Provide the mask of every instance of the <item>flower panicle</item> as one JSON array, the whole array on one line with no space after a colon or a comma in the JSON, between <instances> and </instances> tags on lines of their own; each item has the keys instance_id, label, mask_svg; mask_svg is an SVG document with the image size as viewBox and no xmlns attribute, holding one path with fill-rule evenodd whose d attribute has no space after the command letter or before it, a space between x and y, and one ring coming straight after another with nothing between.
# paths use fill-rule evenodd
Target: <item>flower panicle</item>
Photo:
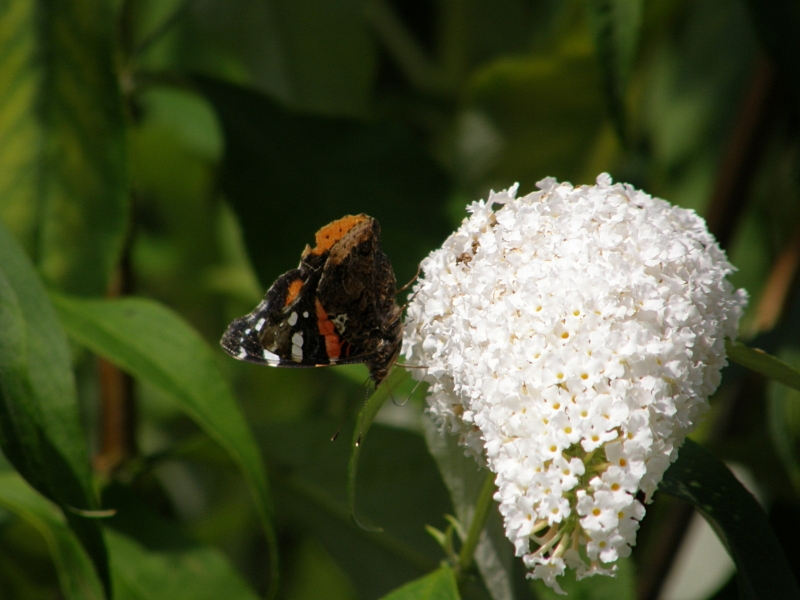
<instances>
[{"instance_id":1,"label":"flower panicle","mask_svg":"<svg viewBox=\"0 0 800 600\"><path fill-rule=\"evenodd\" d=\"M735 290L726 278L734 271L699 216L602 174L594 186L577 187L548 178L538 183L539 191L517 198L517 185L470 205L462 226L424 261L407 314L403 350L407 360L427 365L413 376L429 381L428 410L441 427L457 435L465 450L493 471L506 534L534 577L559 590L557 579L570 567L580 577L614 573L614 561L629 554L645 509L637 494L649 500L686 436L707 409L707 397L717 388L725 361L724 339L734 338L747 297L744 290Z\"/></svg>"}]
</instances>

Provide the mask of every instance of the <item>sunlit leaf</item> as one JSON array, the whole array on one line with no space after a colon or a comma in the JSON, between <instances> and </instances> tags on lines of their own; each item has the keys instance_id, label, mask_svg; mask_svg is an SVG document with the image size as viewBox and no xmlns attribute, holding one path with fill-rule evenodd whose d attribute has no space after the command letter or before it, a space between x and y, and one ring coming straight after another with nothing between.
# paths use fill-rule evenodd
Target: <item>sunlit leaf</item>
<instances>
[{"instance_id":1,"label":"sunlit leaf","mask_svg":"<svg viewBox=\"0 0 800 600\"><path fill-rule=\"evenodd\" d=\"M106 550L96 521L78 516L72 509L92 510L98 507L93 492L86 444L81 426L71 362L67 341L39 278L22 250L4 227L0 224L0 363L0 445L6 457L26 480L41 493L58 504L93 560L101 579L108 585Z\"/></svg>"},{"instance_id":2,"label":"sunlit leaf","mask_svg":"<svg viewBox=\"0 0 800 600\"><path fill-rule=\"evenodd\" d=\"M460 600L460 596L453 571L448 566L443 566L422 578L412 582L384 596L382 600Z\"/></svg>"},{"instance_id":3,"label":"sunlit leaf","mask_svg":"<svg viewBox=\"0 0 800 600\"><path fill-rule=\"evenodd\" d=\"M800 390L800 371L761 350L749 347L739 342L732 342L726 339L726 351L729 359L768 378L790 387L796 390Z\"/></svg>"},{"instance_id":4,"label":"sunlit leaf","mask_svg":"<svg viewBox=\"0 0 800 600\"><path fill-rule=\"evenodd\" d=\"M800 591L781 547L762 508L751 494L739 482L725 465L706 449L688 438L680 450L678 460L668 469L658 489L690 503L707 521L714 530L736 564L740 597L755 600L765 598L800 598Z\"/></svg>"},{"instance_id":5,"label":"sunlit leaf","mask_svg":"<svg viewBox=\"0 0 800 600\"><path fill-rule=\"evenodd\" d=\"M101 600L105 598L102 587L90 559L74 534L67 525L60 511L31 488L15 473L1 473L0 478L0 505L24 520L36 529L44 538L56 568L61 588L61 592L67 600Z\"/></svg>"},{"instance_id":6,"label":"sunlit leaf","mask_svg":"<svg viewBox=\"0 0 800 600\"><path fill-rule=\"evenodd\" d=\"M66 291L84 294L103 293L119 258L127 226L127 179L125 124L121 97L113 63L113 12L110 4L82 0L52 3L39 0L12 0L2 4L0 23L0 216L21 242L46 279Z\"/></svg>"},{"instance_id":7,"label":"sunlit leaf","mask_svg":"<svg viewBox=\"0 0 800 600\"><path fill-rule=\"evenodd\" d=\"M131 298L118 300L86 300L54 294L53 300L65 327L73 339L126 371L172 395L187 414L227 451L242 471L249 484L269 542L274 574L277 558L274 534L271 523L271 503L263 464L255 440L225 380L217 367L210 349L201 337L178 316L166 308L152 301Z\"/></svg>"}]
</instances>

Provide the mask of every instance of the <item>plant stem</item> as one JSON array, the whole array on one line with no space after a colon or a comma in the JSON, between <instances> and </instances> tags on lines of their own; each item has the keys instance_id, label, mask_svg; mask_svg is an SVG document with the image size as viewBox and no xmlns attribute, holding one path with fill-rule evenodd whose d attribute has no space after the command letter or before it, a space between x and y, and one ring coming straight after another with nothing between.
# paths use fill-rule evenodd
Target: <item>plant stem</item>
<instances>
[{"instance_id":1,"label":"plant stem","mask_svg":"<svg viewBox=\"0 0 800 600\"><path fill-rule=\"evenodd\" d=\"M489 472L483 485L477 500L474 513L466 539L461 548L459 555L458 576L461 577L468 571L472 564L475 550L477 546L492 504L492 500L495 489L494 481L495 477L495 473Z\"/></svg>"}]
</instances>

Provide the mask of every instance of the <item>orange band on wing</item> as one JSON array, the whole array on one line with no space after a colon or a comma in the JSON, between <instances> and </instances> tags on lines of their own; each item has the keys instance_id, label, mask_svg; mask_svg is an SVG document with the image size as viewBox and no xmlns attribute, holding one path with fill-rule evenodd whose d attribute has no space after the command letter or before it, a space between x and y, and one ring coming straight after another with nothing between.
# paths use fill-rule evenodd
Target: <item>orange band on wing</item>
<instances>
[{"instance_id":1,"label":"orange band on wing","mask_svg":"<svg viewBox=\"0 0 800 600\"><path fill-rule=\"evenodd\" d=\"M284 306L288 306L297 297L301 290L303 283L302 279L299 278L292 281L288 287L286 296Z\"/></svg>"},{"instance_id":2,"label":"orange band on wing","mask_svg":"<svg viewBox=\"0 0 800 600\"><path fill-rule=\"evenodd\" d=\"M316 255L320 255L327 251L347 233L351 229L356 225L365 221L371 217L361 214L359 215L348 215L323 227L315 234L316 246L312 249L307 247L303 255L311 254Z\"/></svg>"},{"instance_id":3,"label":"orange band on wing","mask_svg":"<svg viewBox=\"0 0 800 600\"><path fill-rule=\"evenodd\" d=\"M319 332L324 337L326 349L326 353L329 359L338 359L341 354L343 344L336 332L335 327L329 318L325 310L317 298L315 304Z\"/></svg>"}]
</instances>

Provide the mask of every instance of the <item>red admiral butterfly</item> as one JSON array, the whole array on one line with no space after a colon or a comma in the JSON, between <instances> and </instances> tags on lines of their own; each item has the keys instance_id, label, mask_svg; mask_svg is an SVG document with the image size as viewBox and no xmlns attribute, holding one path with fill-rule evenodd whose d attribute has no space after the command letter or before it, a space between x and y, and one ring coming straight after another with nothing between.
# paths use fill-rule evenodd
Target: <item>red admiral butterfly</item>
<instances>
[{"instance_id":1,"label":"red admiral butterfly","mask_svg":"<svg viewBox=\"0 0 800 600\"><path fill-rule=\"evenodd\" d=\"M222 348L236 359L280 367L312 367L365 362L376 385L382 383L399 354L402 338L401 310L395 301L396 279L388 257L381 251L379 223L365 214L346 216L325 226L316 233L316 247L305 247L298 267L280 276L266 293L264 300L249 314L233 321L221 339Z\"/></svg>"}]
</instances>

